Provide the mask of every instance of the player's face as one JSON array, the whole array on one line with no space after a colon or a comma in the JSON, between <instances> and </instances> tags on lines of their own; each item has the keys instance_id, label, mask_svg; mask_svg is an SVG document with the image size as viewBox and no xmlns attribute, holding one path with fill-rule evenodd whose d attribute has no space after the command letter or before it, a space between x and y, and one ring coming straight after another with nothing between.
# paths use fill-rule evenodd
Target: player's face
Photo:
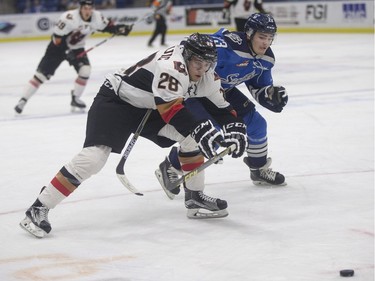
<instances>
[{"instance_id":1,"label":"player's face","mask_svg":"<svg viewBox=\"0 0 375 281\"><path fill-rule=\"evenodd\" d=\"M274 37L274 35L267 33L256 32L253 37L252 40L252 48L254 52L258 55L264 55L266 51L271 45L273 41Z\"/></svg>"},{"instance_id":2,"label":"player's face","mask_svg":"<svg viewBox=\"0 0 375 281\"><path fill-rule=\"evenodd\" d=\"M85 21L89 20L92 15L93 11L93 6L89 5L82 5L80 9L80 13L83 20Z\"/></svg>"},{"instance_id":3,"label":"player's face","mask_svg":"<svg viewBox=\"0 0 375 281\"><path fill-rule=\"evenodd\" d=\"M196 82L212 67L212 63L203 60L194 56L192 56L192 58L188 61L187 65L190 79L191 81Z\"/></svg>"}]
</instances>

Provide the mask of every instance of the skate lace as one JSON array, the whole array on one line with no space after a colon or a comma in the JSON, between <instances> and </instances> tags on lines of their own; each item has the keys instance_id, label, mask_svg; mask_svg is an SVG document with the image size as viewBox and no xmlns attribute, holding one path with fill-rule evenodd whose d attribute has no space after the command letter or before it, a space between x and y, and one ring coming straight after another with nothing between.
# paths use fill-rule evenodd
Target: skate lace
<instances>
[{"instance_id":1,"label":"skate lace","mask_svg":"<svg viewBox=\"0 0 375 281\"><path fill-rule=\"evenodd\" d=\"M200 193L198 193L200 197L202 200L214 203L216 202L216 198L211 197L205 194L201 191L198 192Z\"/></svg>"},{"instance_id":2,"label":"skate lace","mask_svg":"<svg viewBox=\"0 0 375 281\"><path fill-rule=\"evenodd\" d=\"M179 179L178 174L174 171L173 170L170 166L167 170L167 175L170 181L170 182L174 182L178 180Z\"/></svg>"},{"instance_id":3,"label":"skate lace","mask_svg":"<svg viewBox=\"0 0 375 281\"><path fill-rule=\"evenodd\" d=\"M49 209L46 207L37 207L38 211L38 215L40 222L45 221L49 223L48 216Z\"/></svg>"},{"instance_id":4,"label":"skate lace","mask_svg":"<svg viewBox=\"0 0 375 281\"><path fill-rule=\"evenodd\" d=\"M277 173L277 172L272 171L272 169L268 168L270 169L264 169L260 171L261 178L262 177L266 179L274 181L276 177Z\"/></svg>"}]
</instances>

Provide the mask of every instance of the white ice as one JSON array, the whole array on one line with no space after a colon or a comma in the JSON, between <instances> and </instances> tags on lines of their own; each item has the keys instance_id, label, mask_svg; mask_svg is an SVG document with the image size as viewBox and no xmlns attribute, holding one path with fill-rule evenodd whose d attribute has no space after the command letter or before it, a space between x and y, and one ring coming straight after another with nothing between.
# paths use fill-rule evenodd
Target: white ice
<instances>
[{"instance_id":1,"label":"white ice","mask_svg":"<svg viewBox=\"0 0 375 281\"><path fill-rule=\"evenodd\" d=\"M228 200L228 218L205 220L190 220L186 217L183 196L179 195L174 201L167 199L154 176L154 170L170 150L159 148L147 140L139 139L126 163L126 173L134 185L144 193L143 197L135 196L122 186L114 172L121 155L113 154L102 171L85 182L68 199L49 212L53 230L45 239L36 239L21 229L18 225L26 210L35 200L41 187L49 182L60 168L81 149L85 133L86 114L70 114L70 92L76 72L64 62L51 80L44 84L27 105L22 116L15 116L13 109L46 49L47 41L0 43L0 149L0 189L1 193L0 216L0 280L63 281L181 281L185 280L210 281L246 280L251 281L324 281L343 280L338 271L347 268L356 270L352 281L371 281L374 274L374 34L290 34L280 33L273 47L277 60L273 73L275 83L287 87L290 102L280 115L256 106L268 121L269 154L273 159L273 169L284 173L289 185L278 188L262 188L254 186L249 179L249 171L242 161L226 157L223 165L213 165L206 172L206 194ZM111 40L88 53L94 69L83 98L90 105L106 73L121 67L127 67L156 50L146 47L148 37L129 36ZM171 35L166 37L170 44L178 43L183 36ZM104 38L88 40L88 48Z\"/></svg>"}]
</instances>

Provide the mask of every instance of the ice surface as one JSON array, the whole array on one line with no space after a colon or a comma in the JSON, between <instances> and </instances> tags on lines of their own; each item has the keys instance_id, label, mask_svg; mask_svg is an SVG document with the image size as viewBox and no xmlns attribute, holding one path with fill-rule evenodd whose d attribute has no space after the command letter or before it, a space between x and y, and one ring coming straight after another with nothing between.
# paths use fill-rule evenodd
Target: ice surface
<instances>
[{"instance_id":1,"label":"ice surface","mask_svg":"<svg viewBox=\"0 0 375 281\"><path fill-rule=\"evenodd\" d=\"M115 168L121 156L113 154L102 171L82 184L76 192L49 213L53 229L50 235L43 239L36 239L25 232L18 225L28 207L34 202L41 187L49 182L58 170L80 150L84 139L86 114L70 114L70 92L76 73L64 62L51 80L47 82L29 102L21 116L15 116L13 109L45 50L48 41L6 43L0 44L0 124L1 170L0 185L1 196L0 215L0 279L6 281L22 280L101 281L180 281L184 280L211 281L232 280L265 281L300 281L341 280L339 269L351 268L355 270L353 281L371 281L374 274L374 34L281 34L273 46L277 61L273 74L275 83L285 86L289 94L289 102L283 113L278 114L256 107L268 121L269 141L269 154L273 159L273 169L284 173L289 185L279 188L259 188L250 183L248 169L241 161L226 157L223 165L214 165L207 170L206 194L228 200L228 218L208 220L187 220L182 194L172 202L163 193L154 175L154 170L168 151L140 138L127 161L126 172L133 184L144 193L143 197L135 196L122 186L115 175ZM83 98L89 105L102 83L105 74L120 67L127 67L156 50L146 46L148 37L133 37L113 39L89 53L92 69L92 74ZM166 37L170 45L179 42L183 36L171 36ZM88 40L87 47L92 46L104 38Z\"/></svg>"}]
</instances>

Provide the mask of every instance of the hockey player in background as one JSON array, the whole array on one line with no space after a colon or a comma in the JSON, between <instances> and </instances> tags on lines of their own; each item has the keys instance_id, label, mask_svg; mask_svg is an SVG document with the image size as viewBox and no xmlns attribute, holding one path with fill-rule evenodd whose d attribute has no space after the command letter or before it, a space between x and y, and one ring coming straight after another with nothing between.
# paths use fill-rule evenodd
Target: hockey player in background
<instances>
[{"instance_id":1,"label":"hockey player in background","mask_svg":"<svg viewBox=\"0 0 375 281\"><path fill-rule=\"evenodd\" d=\"M288 102L288 94L283 86L274 86L271 71L275 62L275 57L270 47L277 32L277 26L272 16L268 14L254 13L248 19L245 26L245 32L230 32L224 28L211 35L215 42L218 52L218 61L215 71L220 77L222 86L225 90L225 97L247 126L248 145L246 150L247 154L243 161L250 168L250 177L255 185L265 185L278 186L286 184L284 175L271 169L271 158L267 158L268 152L267 122L256 109L254 104L236 87L244 82L252 96L259 104L273 112L280 113ZM160 183L170 199L180 192L179 187L173 189L167 188L174 181L180 176L180 167L176 157L178 151L173 147L170 153L155 172ZM186 106L193 111L198 112L202 117L209 118L207 112L199 107L200 100L195 99L186 101Z\"/></svg>"},{"instance_id":2,"label":"hockey player in background","mask_svg":"<svg viewBox=\"0 0 375 281\"><path fill-rule=\"evenodd\" d=\"M94 9L94 0L79 0L80 7L74 10L68 11L62 14L54 28L52 37L44 55L40 62L34 75L27 85L18 103L14 108L17 113L21 114L27 102L37 91L42 84L53 76L56 70L63 61L67 60L71 66L73 66L78 75L74 83L74 88L71 92L71 106L82 109L87 106L80 98L85 88L91 72L91 66L87 54L77 57L78 54L84 52L85 42L88 37L96 31L107 32L113 34L127 36L131 30L131 25L118 24L116 25L108 19L102 16L102 14Z\"/></svg>"},{"instance_id":3,"label":"hockey player in background","mask_svg":"<svg viewBox=\"0 0 375 281\"><path fill-rule=\"evenodd\" d=\"M252 3L254 8L254 9L260 13L270 13L264 9L263 6L263 1L261 0L243 0L243 1L242 5L237 6L238 2L238 0L224 0L223 14L223 18L229 18L232 14L236 26L236 30L242 32L244 31L244 26L248 18L249 12L250 12L252 8Z\"/></svg>"},{"instance_id":4,"label":"hockey player in background","mask_svg":"<svg viewBox=\"0 0 375 281\"><path fill-rule=\"evenodd\" d=\"M26 212L26 218L20 222L21 227L37 237L42 237L51 231L51 226L48 220L48 212L73 192L84 181L101 170L105 164L111 152L120 153L130 135L135 132L142 118L148 109L153 110L140 135L149 139L162 147L169 147L177 141L180 145L178 157L183 173L188 173L204 163L204 156L209 159L215 155L215 146L228 146L236 143L236 148L232 153L232 157L240 157L246 149L247 141L245 124L233 114L231 106L225 101L219 79L213 70L218 56L211 36L195 33L188 38L184 45L172 46L165 50L156 52L127 69L122 69L112 74L107 75L88 113L86 136L83 149L67 164L63 166L48 185L43 188L36 201ZM185 203L188 218L215 218L227 216L227 201L204 195L204 171L202 171L185 183ZM202 118L184 106L184 100L199 97L206 97L215 113L212 119L223 127L224 135L217 130L208 119ZM205 208L205 213L199 212Z\"/></svg>"},{"instance_id":5,"label":"hockey player in background","mask_svg":"<svg viewBox=\"0 0 375 281\"><path fill-rule=\"evenodd\" d=\"M170 14L172 7L172 1L168 0L153 0L151 4L151 6L155 12L153 16L155 21L155 28L153 32L151 37L148 42L148 46L151 48L154 41L157 37L159 34L161 37L161 46L166 46L165 39L167 31L167 15Z\"/></svg>"}]
</instances>

